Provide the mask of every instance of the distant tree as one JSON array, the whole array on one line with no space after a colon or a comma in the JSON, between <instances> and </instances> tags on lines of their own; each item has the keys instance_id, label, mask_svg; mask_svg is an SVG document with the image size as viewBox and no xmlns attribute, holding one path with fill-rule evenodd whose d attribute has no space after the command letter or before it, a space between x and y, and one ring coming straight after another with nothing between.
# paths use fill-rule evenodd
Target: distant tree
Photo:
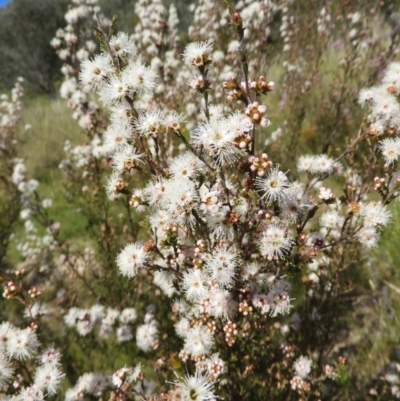
<instances>
[{"instance_id":1,"label":"distant tree","mask_svg":"<svg viewBox=\"0 0 400 401\"><path fill-rule=\"evenodd\" d=\"M31 91L46 93L52 95L56 95L55 83L60 77L61 62L54 50L49 44L59 26L65 26L64 15L71 0L13 0L6 7L0 10L0 89L10 89L18 76L23 76L26 81L26 88ZM115 14L118 18L117 23L118 30L123 30L127 32L133 32L137 19L134 11L136 0L98 0L103 12L107 17L112 18ZM175 4L180 20L180 31L185 32L192 20L192 15L189 11L189 5L193 1L181 0L165 0L166 5Z\"/></svg>"},{"instance_id":2,"label":"distant tree","mask_svg":"<svg viewBox=\"0 0 400 401\"><path fill-rule=\"evenodd\" d=\"M12 86L17 76L23 76L31 90L44 92L51 95L55 94L54 82L60 74L61 63L54 50L49 44L57 28L64 25L64 14L68 6L69 0L14 0L4 8L0 10L0 87L6 89Z\"/></svg>"}]
</instances>

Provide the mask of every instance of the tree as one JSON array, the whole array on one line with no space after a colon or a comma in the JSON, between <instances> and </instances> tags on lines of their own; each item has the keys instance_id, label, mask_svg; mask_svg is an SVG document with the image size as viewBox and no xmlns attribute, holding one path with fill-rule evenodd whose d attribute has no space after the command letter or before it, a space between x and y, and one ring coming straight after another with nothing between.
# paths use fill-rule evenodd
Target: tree
<instances>
[{"instance_id":1,"label":"tree","mask_svg":"<svg viewBox=\"0 0 400 401\"><path fill-rule=\"evenodd\" d=\"M31 90L44 92L51 95L55 94L54 82L60 75L61 63L54 50L49 44L57 28L65 24L63 16L69 0L13 0L8 6L0 11L0 52L2 56L0 60L0 87L7 89L11 87L17 76L24 76Z\"/></svg>"}]
</instances>

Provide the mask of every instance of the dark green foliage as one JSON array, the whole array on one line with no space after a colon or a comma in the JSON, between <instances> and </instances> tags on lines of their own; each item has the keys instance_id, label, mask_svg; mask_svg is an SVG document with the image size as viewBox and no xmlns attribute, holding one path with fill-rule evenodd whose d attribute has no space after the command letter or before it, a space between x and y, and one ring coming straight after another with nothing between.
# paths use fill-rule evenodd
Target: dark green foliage
<instances>
[{"instance_id":1,"label":"dark green foliage","mask_svg":"<svg viewBox=\"0 0 400 401\"><path fill-rule=\"evenodd\" d=\"M50 41L54 36L57 29L66 25L64 18L70 0L14 0L5 7L0 9L0 89L10 89L18 76L23 76L26 81L26 89L31 92L49 94L55 97L57 82L61 77L60 69L62 64L55 51L50 45ZM115 14L117 18L117 30L133 33L137 20L134 11L136 0L100 0L99 4L105 16L111 19ZM189 11L189 2L182 0L168 0L166 5L175 4L180 20L180 32L186 32L194 16Z\"/></svg>"},{"instance_id":2,"label":"dark green foliage","mask_svg":"<svg viewBox=\"0 0 400 401\"><path fill-rule=\"evenodd\" d=\"M55 94L54 82L60 75L61 62L50 44L57 28L65 25L64 16L69 0L14 0L0 11L0 88L10 89L18 76L23 76L29 85L30 89L36 92L44 92L51 95Z\"/></svg>"}]
</instances>

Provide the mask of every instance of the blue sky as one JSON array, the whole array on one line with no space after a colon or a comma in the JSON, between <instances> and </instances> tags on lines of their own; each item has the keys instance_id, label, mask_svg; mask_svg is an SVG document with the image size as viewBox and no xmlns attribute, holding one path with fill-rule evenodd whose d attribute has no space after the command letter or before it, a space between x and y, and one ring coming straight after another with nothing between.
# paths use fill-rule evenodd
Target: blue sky
<instances>
[{"instance_id":1,"label":"blue sky","mask_svg":"<svg viewBox=\"0 0 400 401\"><path fill-rule=\"evenodd\" d=\"M9 0L0 0L0 7L3 6L9 2L11 1Z\"/></svg>"}]
</instances>

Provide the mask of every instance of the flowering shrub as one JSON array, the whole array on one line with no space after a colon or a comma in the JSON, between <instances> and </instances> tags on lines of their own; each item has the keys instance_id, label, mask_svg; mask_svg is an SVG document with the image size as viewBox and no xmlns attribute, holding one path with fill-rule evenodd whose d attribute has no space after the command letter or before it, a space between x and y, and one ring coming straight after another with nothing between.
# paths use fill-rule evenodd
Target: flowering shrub
<instances>
[{"instance_id":1,"label":"flowering shrub","mask_svg":"<svg viewBox=\"0 0 400 401\"><path fill-rule=\"evenodd\" d=\"M61 379L67 378L60 393L66 401L97 400L340 399L346 394L378 394L372 381L351 386L352 371L345 362L352 350L340 340L352 333L346 321L357 309L354 299L365 293L362 256L378 246L381 232L392 219L388 205L398 196L399 120L400 63L385 65L378 55L387 50L387 41L372 32L383 14L360 6L343 18L334 1L323 6L315 0L311 12L294 3L263 1L239 1L235 7L229 2L216 13L205 0L192 5L194 19L188 33L193 41L180 48L177 11L172 5L168 11L161 0L139 1L135 7L139 21L132 36L115 30L115 23L102 16L95 0L74 0L66 15L67 27L58 31L52 42L64 64L61 91L86 137L85 145L64 144L65 158L60 164L69 198L88 221L84 249L61 238L62 227L50 218L51 200L40 200L37 181L26 181L23 162L13 153L13 169L9 165L5 180L14 195L9 204L19 206L10 224L10 228L20 212L27 234L15 245L29 266L4 269L4 298L20 300L30 321L29 328L19 329L5 321L0 328L4 354L0 379L4 400L49 399L59 391ZM43 344L54 341L64 357L54 347L42 354L39 368L20 362L33 357L41 346L38 334L43 334ZM341 70L325 83L323 59L335 58ZM100 51L93 56L96 46L85 23L92 14ZM3 139L15 134L16 120L5 125ZM393 34L386 60L395 58ZM377 55L377 62L366 65L372 47ZM10 141L2 147L10 153L16 144ZM44 295L47 303L28 301ZM398 398L398 388L392 385L391 393ZM275 42L276 51L266 44Z\"/></svg>"}]
</instances>

